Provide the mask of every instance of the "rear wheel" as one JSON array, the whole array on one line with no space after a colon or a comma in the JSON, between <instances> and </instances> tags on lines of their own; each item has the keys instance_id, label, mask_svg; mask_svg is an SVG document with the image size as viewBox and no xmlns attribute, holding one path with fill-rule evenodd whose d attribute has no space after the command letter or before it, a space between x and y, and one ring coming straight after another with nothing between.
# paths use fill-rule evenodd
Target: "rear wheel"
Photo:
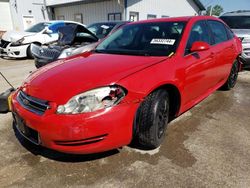
<instances>
[{"instance_id":1,"label":"rear wheel","mask_svg":"<svg viewBox=\"0 0 250 188\"><path fill-rule=\"evenodd\" d=\"M222 87L222 89L227 90L229 90L234 87L237 81L239 69L238 63L237 59L233 64L233 66L232 66L230 74L226 82Z\"/></svg>"},{"instance_id":2,"label":"rear wheel","mask_svg":"<svg viewBox=\"0 0 250 188\"><path fill-rule=\"evenodd\" d=\"M137 138L139 145L146 149L153 149L158 147L162 143L165 136L166 129L168 121L169 115L169 96L167 91L165 90L157 90L149 95L141 105L140 108L137 113L137 118L136 124L138 130L137 133Z\"/></svg>"}]
</instances>

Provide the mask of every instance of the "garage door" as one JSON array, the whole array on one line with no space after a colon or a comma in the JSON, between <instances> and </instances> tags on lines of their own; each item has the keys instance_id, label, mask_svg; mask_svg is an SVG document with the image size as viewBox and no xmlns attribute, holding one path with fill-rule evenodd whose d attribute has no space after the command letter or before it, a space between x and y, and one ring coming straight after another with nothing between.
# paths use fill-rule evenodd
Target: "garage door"
<instances>
[{"instance_id":1,"label":"garage door","mask_svg":"<svg viewBox=\"0 0 250 188\"><path fill-rule=\"evenodd\" d=\"M5 2L0 1L0 31L12 30L13 28L11 16L10 9L10 5L8 1L3 1Z\"/></svg>"}]
</instances>

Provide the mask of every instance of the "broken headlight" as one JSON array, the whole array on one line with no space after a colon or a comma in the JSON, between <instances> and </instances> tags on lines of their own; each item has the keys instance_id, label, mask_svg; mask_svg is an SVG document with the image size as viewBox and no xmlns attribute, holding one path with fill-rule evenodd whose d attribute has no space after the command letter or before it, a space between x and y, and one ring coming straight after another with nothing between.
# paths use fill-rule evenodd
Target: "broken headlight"
<instances>
[{"instance_id":1,"label":"broken headlight","mask_svg":"<svg viewBox=\"0 0 250 188\"><path fill-rule=\"evenodd\" d=\"M62 105L58 106L57 111L58 114L77 114L96 111L98 110L107 108L113 106L117 104L125 97L126 93L125 89L119 86L110 86L106 87L103 87L91 90L75 96L70 99L65 105Z\"/></svg>"}]
</instances>

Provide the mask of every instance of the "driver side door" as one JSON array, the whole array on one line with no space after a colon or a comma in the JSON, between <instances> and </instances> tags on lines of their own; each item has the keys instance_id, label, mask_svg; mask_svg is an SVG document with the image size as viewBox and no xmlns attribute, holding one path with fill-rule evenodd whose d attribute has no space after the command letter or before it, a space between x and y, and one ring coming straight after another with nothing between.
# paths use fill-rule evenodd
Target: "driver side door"
<instances>
[{"instance_id":1,"label":"driver side door","mask_svg":"<svg viewBox=\"0 0 250 188\"><path fill-rule=\"evenodd\" d=\"M186 46L185 51L183 65L185 68L185 73L183 93L183 100L184 108L188 109L208 95L209 89L214 85L215 79L213 72L215 68L216 64L215 63L213 50L211 45L213 44L212 38L207 25L205 21L198 21L192 26ZM194 42L201 41L208 43L210 46L208 50L201 51L197 52L191 52L191 48Z\"/></svg>"}]
</instances>

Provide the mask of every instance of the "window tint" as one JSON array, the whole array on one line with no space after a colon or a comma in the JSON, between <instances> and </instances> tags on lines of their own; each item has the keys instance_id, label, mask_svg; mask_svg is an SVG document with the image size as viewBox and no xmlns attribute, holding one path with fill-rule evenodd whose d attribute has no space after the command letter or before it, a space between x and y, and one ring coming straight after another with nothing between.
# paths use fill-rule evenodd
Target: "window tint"
<instances>
[{"instance_id":1,"label":"window tint","mask_svg":"<svg viewBox=\"0 0 250 188\"><path fill-rule=\"evenodd\" d=\"M210 33L209 32L207 26L204 21L197 21L193 26L190 33L188 41L186 47L185 51L185 55L189 54L193 43L197 41L201 41L205 42L209 44L212 44L211 39Z\"/></svg>"},{"instance_id":2,"label":"window tint","mask_svg":"<svg viewBox=\"0 0 250 188\"><path fill-rule=\"evenodd\" d=\"M50 25L50 23L42 22L43 23L39 23L35 25L34 25L26 30L24 31L28 32L32 32L37 33L41 31L46 27Z\"/></svg>"},{"instance_id":3,"label":"window tint","mask_svg":"<svg viewBox=\"0 0 250 188\"><path fill-rule=\"evenodd\" d=\"M217 21L213 21L209 20L208 23L211 29L214 39L215 44L217 44L228 40L227 33L227 32L224 25L221 23Z\"/></svg>"},{"instance_id":4,"label":"window tint","mask_svg":"<svg viewBox=\"0 0 250 188\"><path fill-rule=\"evenodd\" d=\"M219 18L222 19L230 28L235 29L250 29L250 16L223 16Z\"/></svg>"},{"instance_id":5,"label":"window tint","mask_svg":"<svg viewBox=\"0 0 250 188\"><path fill-rule=\"evenodd\" d=\"M99 53L122 54L127 55L154 56L167 56L172 53L175 53L182 35L183 30L185 26L185 22L151 22L153 23L130 24L126 25L115 32L107 38L96 48L96 52Z\"/></svg>"},{"instance_id":6,"label":"window tint","mask_svg":"<svg viewBox=\"0 0 250 188\"><path fill-rule=\"evenodd\" d=\"M225 27L228 35L228 39L230 40L230 39L234 38L234 34L232 30L227 27Z\"/></svg>"},{"instance_id":7,"label":"window tint","mask_svg":"<svg viewBox=\"0 0 250 188\"><path fill-rule=\"evenodd\" d=\"M88 26L87 25L88 30L89 30L93 33L100 39L101 39L107 36L112 30L115 26L117 24L110 22L112 23L95 23Z\"/></svg>"}]
</instances>

